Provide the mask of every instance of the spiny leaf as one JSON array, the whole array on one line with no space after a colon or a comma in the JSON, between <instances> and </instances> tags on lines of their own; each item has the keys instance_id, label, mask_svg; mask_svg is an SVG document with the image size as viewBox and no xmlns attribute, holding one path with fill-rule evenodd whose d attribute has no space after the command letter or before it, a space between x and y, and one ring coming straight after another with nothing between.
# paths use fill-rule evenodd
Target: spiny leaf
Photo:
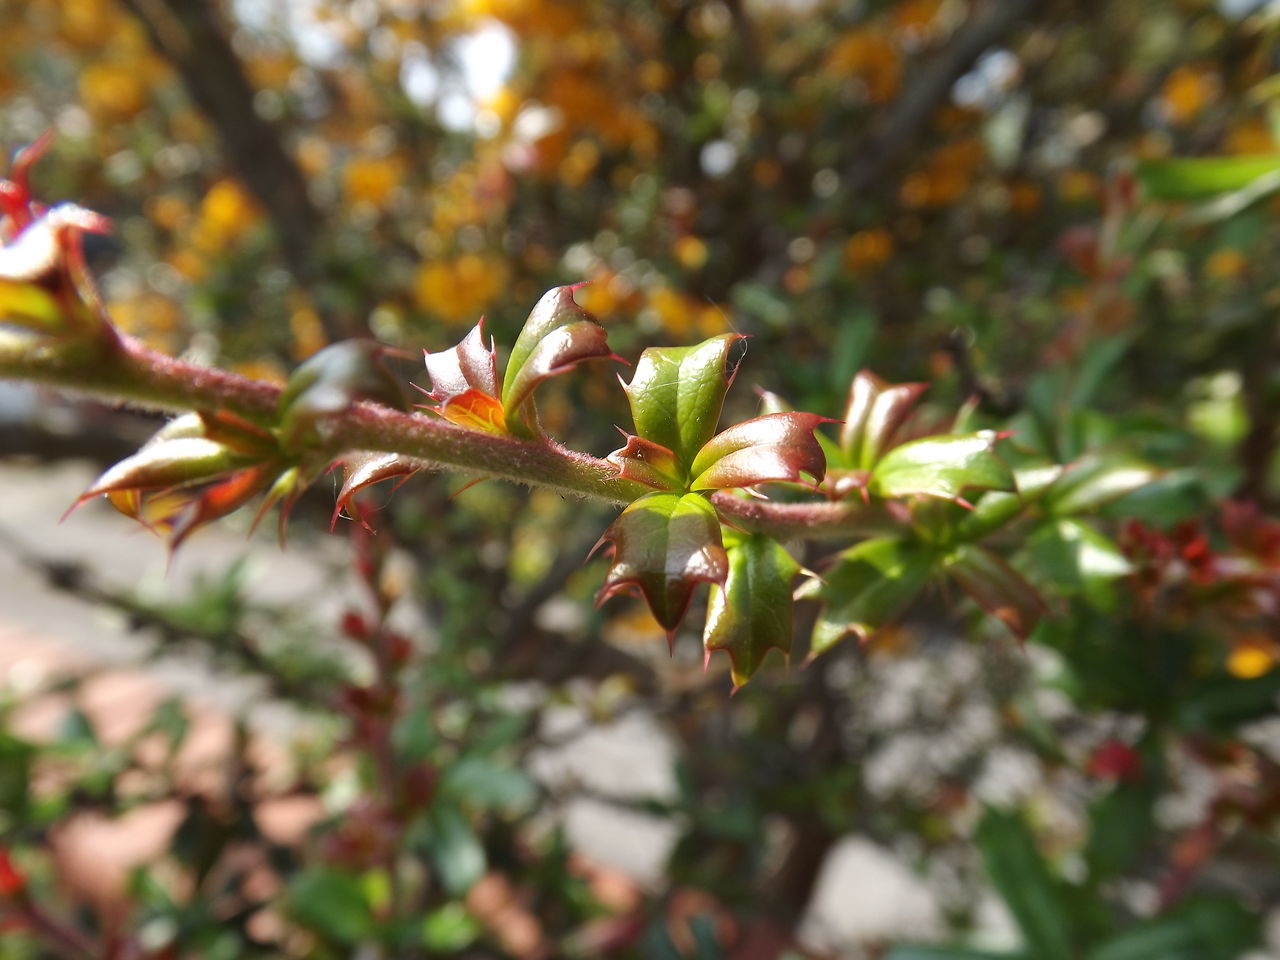
<instances>
[{"instance_id":1,"label":"spiny leaf","mask_svg":"<svg viewBox=\"0 0 1280 960\"><path fill-rule=\"evenodd\" d=\"M270 486L276 467L271 464L259 464L231 474L197 491L185 504L168 518L160 521L157 526L169 528L167 547L172 554L192 534L202 527L237 510Z\"/></svg>"},{"instance_id":2,"label":"spiny leaf","mask_svg":"<svg viewBox=\"0 0 1280 960\"><path fill-rule=\"evenodd\" d=\"M852 633L865 642L881 627L890 622L926 584L937 556L928 545L915 541L887 537L866 540L840 554L834 566L824 573L823 579L810 581L797 590L797 597L822 599L827 604L816 622L812 637L810 657L821 654Z\"/></svg>"},{"instance_id":3,"label":"spiny leaf","mask_svg":"<svg viewBox=\"0 0 1280 960\"><path fill-rule=\"evenodd\" d=\"M511 422L520 408L540 383L586 360L613 357L604 328L573 299L574 286L560 286L547 291L534 307L513 347L504 378L501 396L506 421Z\"/></svg>"},{"instance_id":4,"label":"spiny leaf","mask_svg":"<svg viewBox=\"0 0 1280 960\"><path fill-rule=\"evenodd\" d=\"M683 471L673 452L661 445L637 436L624 434L628 439L626 445L608 455L607 460L616 466L621 477L643 483L660 490L677 490L683 488Z\"/></svg>"},{"instance_id":5,"label":"spiny leaf","mask_svg":"<svg viewBox=\"0 0 1280 960\"><path fill-rule=\"evenodd\" d=\"M621 590L636 589L643 596L656 620L673 636L688 607L696 585L701 582L724 583L728 570L728 561L723 547L719 520L709 501L703 495L657 492L643 496L629 505L601 537L600 544L611 542L613 546L613 562L597 600L599 604Z\"/></svg>"},{"instance_id":6,"label":"spiny leaf","mask_svg":"<svg viewBox=\"0 0 1280 960\"><path fill-rule=\"evenodd\" d=\"M352 514L349 508L355 495L361 490L384 480L398 478L403 482L424 467L422 462L394 453L374 453L362 452L343 457L344 481L338 494L331 520L331 531L336 524L338 518L344 511L353 516L368 530L373 530L361 514Z\"/></svg>"},{"instance_id":7,"label":"spiny leaf","mask_svg":"<svg viewBox=\"0 0 1280 960\"><path fill-rule=\"evenodd\" d=\"M1008 466L993 450L999 435L992 431L982 431L968 435L925 437L894 448L883 456L872 471L868 481L868 490L878 496L888 498L922 495L958 501L963 490L974 488L1011 491L1015 489L1014 475Z\"/></svg>"},{"instance_id":8,"label":"spiny leaf","mask_svg":"<svg viewBox=\"0 0 1280 960\"><path fill-rule=\"evenodd\" d=\"M631 382L625 385L637 434L672 451L686 471L700 450L715 433L725 395L736 373L738 363L730 361L731 347L743 337L737 334L724 334L687 348L649 348L642 353Z\"/></svg>"},{"instance_id":9,"label":"spiny leaf","mask_svg":"<svg viewBox=\"0 0 1280 960\"><path fill-rule=\"evenodd\" d=\"M845 419L840 434L840 447L844 455L845 466L851 469L869 470L891 445L895 435L912 411L928 384L921 383L889 384L864 369L856 375L851 385L846 406Z\"/></svg>"},{"instance_id":10,"label":"spiny leaf","mask_svg":"<svg viewBox=\"0 0 1280 960\"><path fill-rule=\"evenodd\" d=\"M809 413L790 412L770 414L740 423L725 430L708 441L697 454L691 466L692 490L702 490L741 487L772 481L799 481L803 472L820 481L826 468L825 455L814 434L815 427L829 418Z\"/></svg>"},{"instance_id":11,"label":"spiny leaf","mask_svg":"<svg viewBox=\"0 0 1280 960\"><path fill-rule=\"evenodd\" d=\"M424 361L432 383L431 398L443 404L451 398L474 388L495 397L498 392L495 350L491 339L487 347L484 342L483 317L455 347L434 353L424 352Z\"/></svg>"},{"instance_id":12,"label":"spiny leaf","mask_svg":"<svg viewBox=\"0 0 1280 960\"><path fill-rule=\"evenodd\" d=\"M250 461L218 442L197 436L179 436L147 444L137 453L116 464L101 475L77 501L77 505L102 494L128 490L145 491L184 486L209 480L247 465Z\"/></svg>"},{"instance_id":13,"label":"spiny leaf","mask_svg":"<svg viewBox=\"0 0 1280 960\"><path fill-rule=\"evenodd\" d=\"M386 346L367 340L351 340L330 345L314 355L294 371L278 401L282 442L288 448L296 448L321 419L343 413L358 401L373 401L398 409L406 409L405 398L399 384L383 364Z\"/></svg>"},{"instance_id":14,"label":"spiny leaf","mask_svg":"<svg viewBox=\"0 0 1280 960\"><path fill-rule=\"evenodd\" d=\"M1029 635L1045 612L1045 604L1038 591L1000 557L985 547L969 545L961 548L948 558L946 566L950 577L985 610L1003 623L1022 640Z\"/></svg>"},{"instance_id":15,"label":"spiny leaf","mask_svg":"<svg viewBox=\"0 0 1280 960\"><path fill-rule=\"evenodd\" d=\"M498 383L495 352L492 342L486 347L483 341L483 318L460 343L446 351L425 354L425 363L432 382L432 390L428 395L437 402L436 411L450 421L466 427L497 433L506 433L506 420L501 402L498 398Z\"/></svg>"},{"instance_id":16,"label":"spiny leaf","mask_svg":"<svg viewBox=\"0 0 1280 960\"><path fill-rule=\"evenodd\" d=\"M731 660L731 673L736 690L755 674L769 649L776 648L789 656L792 639L792 582L800 566L775 539L757 534L744 537L734 537L727 550L728 572L724 585L712 584L704 636L704 646L708 654L717 650L726 650Z\"/></svg>"},{"instance_id":17,"label":"spiny leaf","mask_svg":"<svg viewBox=\"0 0 1280 960\"><path fill-rule=\"evenodd\" d=\"M61 333L69 328L84 331L97 328L103 321L98 295L84 263L80 243L80 233L86 231L101 233L110 232L110 222L96 213L72 204L62 204L48 210L25 226L17 235L0 246L0 322L12 323L45 333Z\"/></svg>"}]
</instances>

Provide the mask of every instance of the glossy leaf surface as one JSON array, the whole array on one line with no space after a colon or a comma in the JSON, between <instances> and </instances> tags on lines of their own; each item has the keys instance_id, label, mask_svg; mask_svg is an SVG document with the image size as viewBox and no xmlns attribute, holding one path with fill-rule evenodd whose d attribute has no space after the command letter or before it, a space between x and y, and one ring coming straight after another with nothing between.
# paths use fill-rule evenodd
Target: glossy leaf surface
<instances>
[{"instance_id":1,"label":"glossy leaf surface","mask_svg":"<svg viewBox=\"0 0 1280 960\"><path fill-rule=\"evenodd\" d=\"M821 599L827 604L819 615L812 634L811 657L823 653L851 633L864 641L896 616L925 585L932 571L935 554L927 545L918 542L886 537L866 540L840 554L835 565L825 572L822 579L807 582L797 596Z\"/></svg>"},{"instance_id":2,"label":"glossy leaf surface","mask_svg":"<svg viewBox=\"0 0 1280 960\"><path fill-rule=\"evenodd\" d=\"M727 548L728 572L724 585L712 584L704 637L704 647L708 653L723 649L730 656L732 677L735 688L741 687L756 673L769 649L778 649L789 656L792 639L792 582L800 566L775 539L761 535L732 538Z\"/></svg>"},{"instance_id":3,"label":"glossy leaf surface","mask_svg":"<svg viewBox=\"0 0 1280 960\"><path fill-rule=\"evenodd\" d=\"M506 420L510 420L539 384L548 378L566 371L581 361L611 357L605 329L573 299L573 286L560 286L547 291L535 306L519 335L511 353L502 388L501 398Z\"/></svg>"},{"instance_id":4,"label":"glossy leaf surface","mask_svg":"<svg viewBox=\"0 0 1280 960\"><path fill-rule=\"evenodd\" d=\"M672 451L661 445L634 435L628 435L626 445L608 455L607 459L618 468L620 476L646 484L660 490L678 490L684 487L683 469Z\"/></svg>"},{"instance_id":5,"label":"glossy leaf surface","mask_svg":"<svg viewBox=\"0 0 1280 960\"><path fill-rule=\"evenodd\" d=\"M353 499L358 492L377 483L390 479L406 480L424 467L421 462L401 455L389 453L357 453L343 459L344 482L337 496L331 520L331 530L342 512L354 517L367 529L372 529L363 516L350 510Z\"/></svg>"},{"instance_id":6,"label":"glossy leaf surface","mask_svg":"<svg viewBox=\"0 0 1280 960\"><path fill-rule=\"evenodd\" d=\"M694 589L701 582L723 583L728 573L728 562L722 541L719 519L709 501L700 494L655 493L642 497L627 507L602 536L600 543L609 542L613 544L613 562L596 600L601 602L621 590L635 589L643 596L656 620L670 633L676 629L688 608Z\"/></svg>"},{"instance_id":7,"label":"glossy leaf surface","mask_svg":"<svg viewBox=\"0 0 1280 960\"><path fill-rule=\"evenodd\" d=\"M691 464L692 490L703 490L742 487L770 481L800 481L802 473L810 475L817 482L823 477L826 467L825 455L814 434L814 429L827 419L816 414L791 412L770 414L737 424L716 435L702 447Z\"/></svg>"},{"instance_id":8,"label":"glossy leaf surface","mask_svg":"<svg viewBox=\"0 0 1280 960\"><path fill-rule=\"evenodd\" d=\"M975 488L1011 491L1015 489L1014 475L1008 466L994 451L997 435L992 431L981 431L970 435L928 437L906 443L891 450L877 463L868 480L869 492L882 497L928 496L957 500L966 489Z\"/></svg>"},{"instance_id":9,"label":"glossy leaf surface","mask_svg":"<svg viewBox=\"0 0 1280 960\"><path fill-rule=\"evenodd\" d=\"M844 455L845 466L854 469L870 469L881 455L890 448L895 435L912 411L927 386L922 383L890 384L864 369L856 375L851 385L846 406L844 422L840 432L840 447Z\"/></svg>"},{"instance_id":10,"label":"glossy leaf surface","mask_svg":"<svg viewBox=\"0 0 1280 960\"><path fill-rule=\"evenodd\" d=\"M698 452L715 433L726 393L736 372L736 365L730 362L731 348L741 337L736 334L723 334L688 348L649 348L642 353L631 382L625 386L637 432L641 437L670 449L686 470L691 465Z\"/></svg>"}]
</instances>

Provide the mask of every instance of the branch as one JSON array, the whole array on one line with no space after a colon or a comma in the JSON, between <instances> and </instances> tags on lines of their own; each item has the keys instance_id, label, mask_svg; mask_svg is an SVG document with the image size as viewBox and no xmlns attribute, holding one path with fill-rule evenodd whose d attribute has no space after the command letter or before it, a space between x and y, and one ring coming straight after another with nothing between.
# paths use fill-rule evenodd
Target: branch
<instances>
[{"instance_id":1,"label":"branch","mask_svg":"<svg viewBox=\"0 0 1280 960\"><path fill-rule=\"evenodd\" d=\"M463 428L439 419L361 401L320 425L323 453L334 458L356 451L392 452L425 461L433 467L549 488L565 495L624 505L651 491L648 486L620 477L614 464L546 440L528 440ZM31 381L162 411L225 410L262 426L275 426L281 386L165 356L126 336L90 345L58 341L0 328L0 378ZM884 514L855 501L786 504L749 500L721 491L710 498L727 523L784 538L828 538L883 530L887 522Z\"/></svg>"}]
</instances>

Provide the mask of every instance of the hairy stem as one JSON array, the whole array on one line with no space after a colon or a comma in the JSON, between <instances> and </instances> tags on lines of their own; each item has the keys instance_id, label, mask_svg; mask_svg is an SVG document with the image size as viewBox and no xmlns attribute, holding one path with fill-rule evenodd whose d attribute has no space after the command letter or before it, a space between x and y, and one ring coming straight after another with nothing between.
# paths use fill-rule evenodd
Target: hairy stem
<instances>
[{"instance_id":1,"label":"hairy stem","mask_svg":"<svg viewBox=\"0 0 1280 960\"><path fill-rule=\"evenodd\" d=\"M422 460L435 467L549 488L565 494L624 506L651 490L647 486L619 477L616 468L605 460L540 439L530 440L466 429L436 418L363 402L319 425L323 454L334 457L354 451L391 452ZM127 337L89 345L52 340L0 329L0 378L30 381L158 410L222 409L267 427L275 424L281 386L162 355ZM711 498L725 520L743 528L789 538L827 538L869 533L884 528L885 518L861 502L787 504L745 499L722 491Z\"/></svg>"}]
</instances>

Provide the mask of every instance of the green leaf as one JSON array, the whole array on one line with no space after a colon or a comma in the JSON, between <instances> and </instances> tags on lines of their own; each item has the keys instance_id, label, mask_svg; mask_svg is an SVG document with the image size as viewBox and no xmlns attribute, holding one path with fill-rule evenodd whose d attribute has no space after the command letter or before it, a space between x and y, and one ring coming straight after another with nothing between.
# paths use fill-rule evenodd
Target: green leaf
<instances>
[{"instance_id":1,"label":"green leaf","mask_svg":"<svg viewBox=\"0 0 1280 960\"><path fill-rule=\"evenodd\" d=\"M737 334L724 334L687 348L649 348L642 353L631 382L625 385L637 433L643 438L671 450L686 471L698 452L715 433L726 392L736 373L737 365L731 362L731 347L743 337Z\"/></svg>"},{"instance_id":2,"label":"green leaf","mask_svg":"<svg viewBox=\"0 0 1280 960\"><path fill-rule=\"evenodd\" d=\"M728 572L724 585L712 584L704 637L704 646L708 654L717 650L727 651L732 663L731 672L735 689L746 683L756 672L769 649L777 648L785 655L790 653L792 637L792 582L800 566L781 545L770 537L757 534L735 539L728 548Z\"/></svg>"},{"instance_id":3,"label":"green leaf","mask_svg":"<svg viewBox=\"0 0 1280 960\"><path fill-rule=\"evenodd\" d=\"M1011 522L1042 497L1048 488L1061 476L1063 468L1057 465L1051 465L1015 471L1016 492L994 490L986 492L958 525L957 534L960 539L972 541L981 539Z\"/></svg>"},{"instance_id":4,"label":"green leaf","mask_svg":"<svg viewBox=\"0 0 1280 960\"><path fill-rule=\"evenodd\" d=\"M1102 609L1109 609L1114 602L1109 585L1112 580L1126 575L1132 571L1132 565L1112 540L1086 524L1074 519L1062 519L1038 529L1028 541L1032 558L1057 587L1068 593L1082 593L1091 603Z\"/></svg>"},{"instance_id":5,"label":"green leaf","mask_svg":"<svg viewBox=\"0 0 1280 960\"><path fill-rule=\"evenodd\" d=\"M368 530L373 530L361 514L350 512L350 507L356 494L368 487L389 479L397 479L402 483L424 467L426 463L399 454L374 452L357 452L344 456L340 461L344 471L343 484L336 498L331 520L331 532L344 511Z\"/></svg>"},{"instance_id":6,"label":"green leaf","mask_svg":"<svg viewBox=\"0 0 1280 960\"><path fill-rule=\"evenodd\" d=\"M1068 466L1061 477L1045 494L1044 501L1046 511L1061 516L1093 511L1130 493L1152 482L1160 476L1159 471L1149 465L1126 456L1111 457L1088 456Z\"/></svg>"},{"instance_id":7,"label":"green leaf","mask_svg":"<svg viewBox=\"0 0 1280 960\"><path fill-rule=\"evenodd\" d=\"M1005 902L1022 932L1029 953L1038 960L1071 960L1077 954L1073 947L1072 925L1058 885L1036 847L1033 837L1021 818L1014 814L989 809L979 827L976 838L990 880Z\"/></svg>"},{"instance_id":8,"label":"green leaf","mask_svg":"<svg viewBox=\"0 0 1280 960\"><path fill-rule=\"evenodd\" d=\"M914 408L928 384L921 383L889 384L864 369L853 378L848 397L844 421L840 434L840 445L847 468L869 470L889 447L895 435Z\"/></svg>"},{"instance_id":9,"label":"green leaf","mask_svg":"<svg viewBox=\"0 0 1280 960\"><path fill-rule=\"evenodd\" d=\"M448 903L426 915L423 922L423 944L432 950L450 953L458 951L474 942L481 935L481 928L478 922L461 903Z\"/></svg>"},{"instance_id":10,"label":"green leaf","mask_svg":"<svg viewBox=\"0 0 1280 960\"><path fill-rule=\"evenodd\" d=\"M1155 792L1148 783L1120 782L1109 792L1101 796L1092 804L1089 812L1090 834L1085 853L1090 882L1094 883L1119 874L1128 869L1149 841L1155 828L1154 810Z\"/></svg>"},{"instance_id":11,"label":"green leaf","mask_svg":"<svg viewBox=\"0 0 1280 960\"><path fill-rule=\"evenodd\" d=\"M1250 948L1260 945L1262 934L1261 919L1235 898L1202 896L1184 901L1168 914L1142 922L1118 934L1089 953L1088 960L1234 960Z\"/></svg>"},{"instance_id":12,"label":"green leaf","mask_svg":"<svg viewBox=\"0 0 1280 960\"><path fill-rule=\"evenodd\" d=\"M686 612L696 585L702 582L723 583L728 573L728 561L723 547L719 519L709 501L702 494L654 493L642 497L627 507L601 537L600 543L611 542L613 546L613 562L597 598L599 604L621 590L635 589L643 596L655 618L672 635Z\"/></svg>"},{"instance_id":13,"label":"green leaf","mask_svg":"<svg viewBox=\"0 0 1280 960\"><path fill-rule=\"evenodd\" d=\"M307 436L321 419L342 414L358 401L371 401L402 410L406 408L406 400L399 384L383 364L386 348L381 344L367 340L351 340L333 344L317 352L294 371L278 401L282 443L287 448L295 448L307 441Z\"/></svg>"},{"instance_id":14,"label":"green leaf","mask_svg":"<svg viewBox=\"0 0 1280 960\"><path fill-rule=\"evenodd\" d=\"M15 818L21 820L25 815L30 803L29 788L32 769L37 750L34 746L7 733L0 731L0 813L8 815L3 819Z\"/></svg>"},{"instance_id":15,"label":"green leaf","mask_svg":"<svg viewBox=\"0 0 1280 960\"><path fill-rule=\"evenodd\" d=\"M1015 489L1015 478L1009 467L993 450L999 436L993 431L982 431L968 435L928 437L906 443L891 450L875 465L868 482L868 489L872 494L886 498L922 495L958 501L963 490L974 488L1011 491Z\"/></svg>"},{"instance_id":16,"label":"green leaf","mask_svg":"<svg viewBox=\"0 0 1280 960\"><path fill-rule=\"evenodd\" d=\"M737 424L716 435L701 448L691 464L692 490L705 490L742 487L773 481L799 482L803 473L807 473L819 483L824 476L826 465L824 453L814 434L814 429L828 418L809 413L788 412L766 415Z\"/></svg>"},{"instance_id":17,"label":"green leaf","mask_svg":"<svg viewBox=\"0 0 1280 960\"><path fill-rule=\"evenodd\" d=\"M582 361L614 356L607 343L606 330L573 299L574 286L560 286L547 291L533 308L513 347L504 378L501 397L505 417L508 423L512 422L521 407L540 383L571 368Z\"/></svg>"},{"instance_id":18,"label":"green leaf","mask_svg":"<svg viewBox=\"0 0 1280 960\"><path fill-rule=\"evenodd\" d=\"M610 453L606 459L617 467L621 477L643 483L660 490L682 490L685 484L684 469L670 449L636 435L627 435L626 446Z\"/></svg>"},{"instance_id":19,"label":"green leaf","mask_svg":"<svg viewBox=\"0 0 1280 960\"><path fill-rule=\"evenodd\" d=\"M289 886L288 900L291 912L302 924L331 938L347 944L354 944L374 936L377 931L377 924L364 895L361 884L356 876L332 868L318 867L305 870L294 877Z\"/></svg>"},{"instance_id":20,"label":"green leaf","mask_svg":"<svg viewBox=\"0 0 1280 960\"><path fill-rule=\"evenodd\" d=\"M461 806L479 810L516 810L530 807L536 799L537 791L531 779L519 767L503 764L486 758L467 756L446 769L439 791Z\"/></svg>"},{"instance_id":21,"label":"green leaf","mask_svg":"<svg viewBox=\"0 0 1280 960\"><path fill-rule=\"evenodd\" d=\"M463 814L453 805L437 804L432 809L427 843L428 853L446 891L453 896L462 896L482 876L486 868L486 855L480 840Z\"/></svg>"},{"instance_id":22,"label":"green leaf","mask_svg":"<svg viewBox=\"0 0 1280 960\"><path fill-rule=\"evenodd\" d=\"M1280 154L1156 159L1139 162L1135 175L1150 198L1163 200L1191 200L1208 198L1218 194L1243 188L1261 176L1280 171Z\"/></svg>"},{"instance_id":23,"label":"green leaf","mask_svg":"<svg viewBox=\"0 0 1280 960\"><path fill-rule=\"evenodd\" d=\"M985 547L969 545L959 549L947 559L947 570L952 579L984 609L1003 623L1021 639L1025 639L1034 628L1045 611L1044 603L1037 590L1000 557Z\"/></svg>"},{"instance_id":24,"label":"green leaf","mask_svg":"<svg viewBox=\"0 0 1280 960\"><path fill-rule=\"evenodd\" d=\"M927 545L919 542L890 538L874 538L858 544L840 554L835 565L819 580L810 581L797 592L798 597L814 597L825 601L826 607L819 615L813 631L810 657L819 655L851 633L866 641L878 629L894 618L923 587L931 574L937 554Z\"/></svg>"},{"instance_id":25,"label":"green leaf","mask_svg":"<svg viewBox=\"0 0 1280 960\"><path fill-rule=\"evenodd\" d=\"M81 503L105 493L127 490L155 490L187 485L209 480L248 465L250 460L215 441L199 437L179 437L146 445L137 453L116 464L101 475L76 503Z\"/></svg>"}]
</instances>

